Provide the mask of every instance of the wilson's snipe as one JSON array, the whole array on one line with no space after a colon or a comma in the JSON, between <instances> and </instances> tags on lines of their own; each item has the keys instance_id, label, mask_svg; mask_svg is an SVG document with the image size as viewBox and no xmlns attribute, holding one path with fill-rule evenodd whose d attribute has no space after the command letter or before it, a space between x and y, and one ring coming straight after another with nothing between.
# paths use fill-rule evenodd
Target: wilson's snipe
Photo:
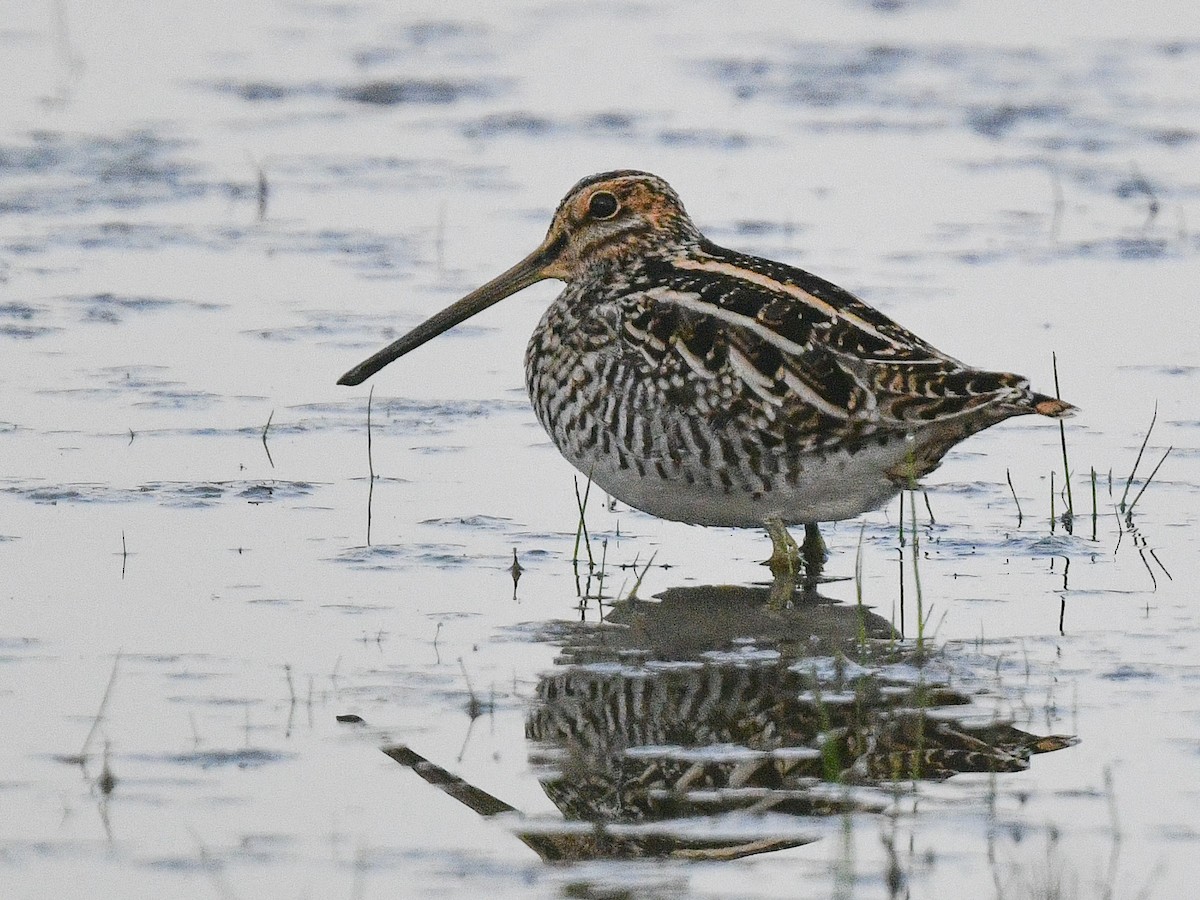
<instances>
[{"instance_id":1,"label":"wilson's snipe","mask_svg":"<svg viewBox=\"0 0 1200 900\"><path fill-rule=\"evenodd\" d=\"M666 181L644 172L624 170L594 175L577 183L559 205L544 241L531 255L344 374L338 384L353 385L456 324L541 279L560 279L568 286L549 307L528 344L525 360L527 386L538 418L567 460L612 496L652 515L693 524L767 528L773 540L772 570L778 575L794 572L799 558L785 526L806 525L805 561L818 569L823 556L817 522L846 519L877 507L938 465L945 453L964 438L1010 417L1032 413L1063 418L1075 409L1064 401L1033 392L1023 376L969 369L844 290L804 270L716 246L703 237Z\"/></svg>"}]
</instances>

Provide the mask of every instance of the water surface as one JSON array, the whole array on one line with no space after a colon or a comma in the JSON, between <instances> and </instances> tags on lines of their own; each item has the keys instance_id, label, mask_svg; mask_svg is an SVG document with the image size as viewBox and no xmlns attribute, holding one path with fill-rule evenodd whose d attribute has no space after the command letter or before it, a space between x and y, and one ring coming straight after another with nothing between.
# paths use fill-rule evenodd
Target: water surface
<instances>
[{"instance_id":1,"label":"water surface","mask_svg":"<svg viewBox=\"0 0 1200 900\"><path fill-rule=\"evenodd\" d=\"M1193 326L1200 212L1200 43L1181 3L1128 14L1121 5L842 1L791 10L710 4L519 4L448 10L441 4L62 4L0 17L0 393L0 809L0 881L7 896L226 896L1183 897L1200 877L1200 618L1196 615L1199 361ZM762 782L764 758L785 773L831 744L817 736L756 744L753 732L667 733L586 763L706 780L707 788L817 791L772 810L718 807L658 829L649 847L778 840L750 855L616 858L593 853L548 866L522 835L561 835L591 795L563 792L549 721L587 726L601 706L547 707L554 683L602 692L675 684L696 664L711 681L818 710L854 693L833 654L757 618L680 646L664 639L725 613L667 606L666 626L598 625L602 599L639 595L762 581L763 535L664 523L592 496L586 514L596 569L571 565L578 515L572 473L543 436L523 395L522 347L556 287L534 287L385 370L371 400L373 488L366 455L368 390L335 386L344 369L534 248L562 194L582 175L626 166L664 175L714 241L807 267L853 290L954 356L1053 385L1084 411L1066 427L1074 521L1067 533L1061 436L1054 423L1016 420L969 440L928 481L928 505L896 505L826 530L834 575L852 576L861 545L861 593L879 642L917 636L916 553L931 664L883 673L959 695L936 734L1077 736L1078 743L955 774L898 768L897 779ZM402 746L521 814L480 815L380 750ZM824 584L825 607L857 616L855 580ZM581 821L638 828L637 802ZM1127 520L1122 512L1169 446L1173 450ZM1128 495L1125 486L1156 410L1155 424ZM649 728L654 719L634 708L621 727ZM622 737L616 723L578 733Z\"/></svg>"}]
</instances>

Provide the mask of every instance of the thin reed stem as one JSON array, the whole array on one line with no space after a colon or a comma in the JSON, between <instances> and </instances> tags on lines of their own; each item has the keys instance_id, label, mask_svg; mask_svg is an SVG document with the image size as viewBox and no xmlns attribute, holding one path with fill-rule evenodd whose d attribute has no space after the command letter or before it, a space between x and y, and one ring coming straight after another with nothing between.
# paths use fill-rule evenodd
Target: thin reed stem
<instances>
[{"instance_id":1,"label":"thin reed stem","mask_svg":"<svg viewBox=\"0 0 1200 900\"><path fill-rule=\"evenodd\" d=\"M1093 466L1091 470L1092 519L1092 540L1096 542L1097 538L1098 509L1097 502L1097 474Z\"/></svg>"},{"instance_id":2,"label":"thin reed stem","mask_svg":"<svg viewBox=\"0 0 1200 900\"><path fill-rule=\"evenodd\" d=\"M1063 519L1064 528L1069 534L1073 534L1073 503L1070 472L1065 434L1065 424L1061 418L1059 423L1062 452L1067 507ZM1056 354L1052 352L1052 364L1056 394L1057 398L1061 400Z\"/></svg>"},{"instance_id":3,"label":"thin reed stem","mask_svg":"<svg viewBox=\"0 0 1200 900\"><path fill-rule=\"evenodd\" d=\"M914 498L910 498L910 508L912 536L913 570L917 607L917 652L919 657L923 657L924 651L924 629L925 625L922 587L919 569L919 559L920 551Z\"/></svg>"},{"instance_id":4,"label":"thin reed stem","mask_svg":"<svg viewBox=\"0 0 1200 900\"><path fill-rule=\"evenodd\" d=\"M1157 416L1157 404L1156 402L1151 422L1144 438L1125 486L1119 506L1120 510L1123 514L1126 510L1126 506L1125 502L1134 479L1139 465L1156 422Z\"/></svg>"},{"instance_id":5,"label":"thin reed stem","mask_svg":"<svg viewBox=\"0 0 1200 900\"><path fill-rule=\"evenodd\" d=\"M856 601L856 608L858 613L857 634L857 640L860 653L865 654L867 643L865 612L863 601L863 542L865 530L865 522L860 527L856 551L854 570Z\"/></svg>"},{"instance_id":6,"label":"thin reed stem","mask_svg":"<svg viewBox=\"0 0 1200 900\"><path fill-rule=\"evenodd\" d=\"M1056 478L1053 469L1050 474L1050 530L1052 535L1056 529L1055 487L1054 478Z\"/></svg>"},{"instance_id":7,"label":"thin reed stem","mask_svg":"<svg viewBox=\"0 0 1200 900\"><path fill-rule=\"evenodd\" d=\"M1173 445L1168 448L1154 468L1131 503L1126 511L1127 520L1131 517L1134 508L1162 465L1173 450Z\"/></svg>"},{"instance_id":8,"label":"thin reed stem","mask_svg":"<svg viewBox=\"0 0 1200 900\"><path fill-rule=\"evenodd\" d=\"M590 476L581 499L577 477L573 479L579 517L572 560L573 564L577 564L579 560L578 552L581 538L587 553L589 567L594 568L594 561L590 545L590 538L587 531L585 516L586 508L592 482Z\"/></svg>"},{"instance_id":9,"label":"thin reed stem","mask_svg":"<svg viewBox=\"0 0 1200 900\"><path fill-rule=\"evenodd\" d=\"M373 385L369 390L367 410L366 428L368 459L369 482L366 524L366 545L371 547L371 536L373 493L375 474L373 464L372 435L372 417Z\"/></svg>"}]
</instances>

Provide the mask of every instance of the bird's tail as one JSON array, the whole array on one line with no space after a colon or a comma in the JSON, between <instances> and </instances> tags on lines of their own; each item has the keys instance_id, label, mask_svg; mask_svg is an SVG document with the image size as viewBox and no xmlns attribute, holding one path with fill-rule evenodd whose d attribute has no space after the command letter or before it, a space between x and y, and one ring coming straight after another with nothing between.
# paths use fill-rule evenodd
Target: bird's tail
<instances>
[{"instance_id":1,"label":"bird's tail","mask_svg":"<svg viewBox=\"0 0 1200 900\"><path fill-rule=\"evenodd\" d=\"M1034 393L1031 398L1034 411L1041 415L1053 418L1065 418L1073 416L1078 408L1063 400L1045 395Z\"/></svg>"}]
</instances>

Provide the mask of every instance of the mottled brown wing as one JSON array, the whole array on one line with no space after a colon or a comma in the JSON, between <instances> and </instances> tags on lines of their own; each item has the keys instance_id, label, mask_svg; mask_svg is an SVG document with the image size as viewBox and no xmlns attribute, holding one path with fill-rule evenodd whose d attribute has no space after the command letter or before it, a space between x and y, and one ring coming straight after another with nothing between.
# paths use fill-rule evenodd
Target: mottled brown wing
<instances>
[{"instance_id":1,"label":"mottled brown wing","mask_svg":"<svg viewBox=\"0 0 1200 900\"><path fill-rule=\"evenodd\" d=\"M645 306L635 326L653 335L661 353L672 344L702 378L736 377L745 385L745 395L808 431L834 431L833 441L849 431L864 433L880 428L899 429L956 416L986 404L1023 395L1029 385L1020 376L969 369L838 286L794 267L708 245L702 255L676 260L656 274L657 286L645 292L653 302Z\"/></svg>"}]
</instances>

